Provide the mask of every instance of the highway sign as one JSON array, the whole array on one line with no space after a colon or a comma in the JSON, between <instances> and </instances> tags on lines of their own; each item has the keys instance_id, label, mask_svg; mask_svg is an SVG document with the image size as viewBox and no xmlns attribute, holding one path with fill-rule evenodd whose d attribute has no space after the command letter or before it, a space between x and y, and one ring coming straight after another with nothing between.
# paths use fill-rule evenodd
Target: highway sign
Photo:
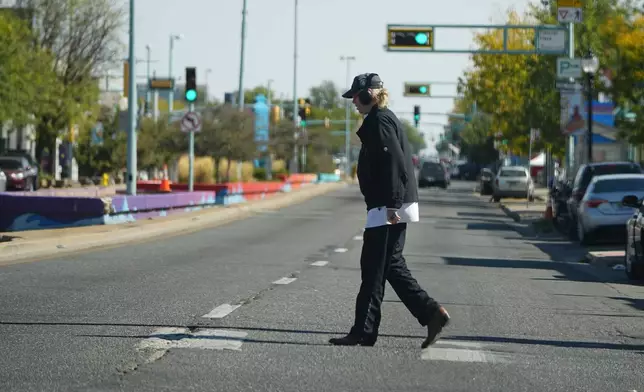
<instances>
[{"instance_id":1,"label":"highway sign","mask_svg":"<svg viewBox=\"0 0 644 392\"><path fill-rule=\"evenodd\" d=\"M559 53L561 54L566 53L566 31L559 29L538 29L537 32L537 49L539 53Z\"/></svg>"},{"instance_id":2,"label":"highway sign","mask_svg":"<svg viewBox=\"0 0 644 392\"><path fill-rule=\"evenodd\" d=\"M566 58L557 58L557 79L576 78L580 78L582 75L582 67L581 62L582 60L578 58L574 59Z\"/></svg>"},{"instance_id":3,"label":"highway sign","mask_svg":"<svg viewBox=\"0 0 644 392\"><path fill-rule=\"evenodd\" d=\"M188 112L182 117L181 122L181 131L186 132L201 132L201 120L198 114L194 112Z\"/></svg>"},{"instance_id":4,"label":"highway sign","mask_svg":"<svg viewBox=\"0 0 644 392\"><path fill-rule=\"evenodd\" d=\"M557 10L557 17L559 23L578 23L582 22L583 18L582 12L582 8L566 7L559 7Z\"/></svg>"},{"instance_id":5,"label":"highway sign","mask_svg":"<svg viewBox=\"0 0 644 392\"><path fill-rule=\"evenodd\" d=\"M155 78L151 78L149 82L149 88L153 90L169 90L173 89L174 85L174 79L168 78L159 79Z\"/></svg>"}]
</instances>

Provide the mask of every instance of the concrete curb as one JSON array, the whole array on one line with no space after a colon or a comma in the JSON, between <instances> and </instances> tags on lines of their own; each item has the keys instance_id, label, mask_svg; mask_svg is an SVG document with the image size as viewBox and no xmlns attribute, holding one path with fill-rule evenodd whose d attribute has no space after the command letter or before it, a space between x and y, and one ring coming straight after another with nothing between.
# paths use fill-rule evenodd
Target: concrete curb
<instances>
[{"instance_id":1,"label":"concrete curb","mask_svg":"<svg viewBox=\"0 0 644 392\"><path fill-rule=\"evenodd\" d=\"M521 217L520 216L517 212L513 211L503 204L500 204L500 207L503 212L517 223L521 221Z\"/></svg>"},{"instance_id":2,"label":"concrete curb","mask_svg":"<svg viewBox=\"0 0 644 392\"><path fill-rule=\"evenodd\" d=\"M347 183L329 183L317 185L309 185L297 190L287 193L273 196L264 200L255 201L218 208L207 209L186 214L180 218L170 220L156 219L152 222L148 221L136 222L125 227L121 225L115 225L102 232L92 233L72 233L68 235L38 240L9 242L5 244L0 244L0 265L7 265L39 258L51 258L82 251L106 247L118 246L147 240L157 237L191 233L206 228L215 227L238 220L244 219L262 211L279 209L291 205L303 202L314 197L346 187Z\"/></svg>"},{"instance_id":3,"label":"concrete curb","mask_svg":"<svg viewBox=\"0 0 644 392\"><path fill-rule=\"evenodd\" d=\"M585 262L596 267L607 268L611 268L617 265L624 265L624 260L623 256L608 256L596 255L589 252L585 257Z\"/></svg>"}]
</instances>

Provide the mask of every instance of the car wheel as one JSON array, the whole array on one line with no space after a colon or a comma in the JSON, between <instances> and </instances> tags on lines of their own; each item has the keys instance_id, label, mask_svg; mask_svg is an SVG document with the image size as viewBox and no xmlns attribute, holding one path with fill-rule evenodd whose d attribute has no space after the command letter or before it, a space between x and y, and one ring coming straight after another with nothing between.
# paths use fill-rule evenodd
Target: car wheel
<instances>
[{"instance_id":1,"label":"car wheel","mask_svg":"<svg viewBox=\"0 0 644 392\"><path fill-rule=\"evenodd\" d=\"M494 195L493 197L493 201L496 202L500 202L501 198L500 196Z\"/></svg>"},{"instance_id":2,"label":"car wheel","mask_svg":"<svg viewBox=\"0 0 644 392\"><path fill-rule=\"evenodd\" d=\"M585 228L584 228L582 223L581 220L577 219L577 225L576 223L577 233L577 237L581 245L588 245L592 242L590 237L590 233L586 232Z\"/></svg>"},{"instance_id":3,"label":"car wheel","mask_svg":"<svg viewBox=\"0 0 644 392\"><path fill-rule=\"evenodd\" d=\"M633 261L637 261L635 259L634 244L632 244L632 237L628 234L626 243L624 264L625 266L625 272L627 276L630 280L644 280L644 265L637 263L633 263Z\"/></svg>"}]
</instances>

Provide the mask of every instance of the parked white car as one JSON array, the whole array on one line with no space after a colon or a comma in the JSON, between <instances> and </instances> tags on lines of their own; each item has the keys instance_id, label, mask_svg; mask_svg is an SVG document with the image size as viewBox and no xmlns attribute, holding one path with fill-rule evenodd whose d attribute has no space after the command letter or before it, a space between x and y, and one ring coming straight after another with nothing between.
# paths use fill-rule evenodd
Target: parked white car
<instances>
[{"instance_id":1,"label":"parked white car","mask_svg":"<svg viewBox=\"0 0 644 392\"><path fill-rule=\"evenodd\" d=\"M534 198L534 184L527 168L520 166L504 166L499 169L494 182L493 195L494 202L498 202L503 198L513 197L511 198L528 198L531 202Z\"/></svg>"},{"instance_id":2,"label":"parked white car","mask_svg":"<svg viewBox=\"0 0 644 392\"><path fill-rule=\"evenodd\" d=\"M623 205L622 200L626 195L634 195L641 199L644 198L644 174L613 174L609 175L594 176L577 208L577 227L576 233L579 240L582 244L592 243L601 230L608 234L615 233L623 234L627 221L637 212L634 208Z\"/></svg>"}]
</instances>

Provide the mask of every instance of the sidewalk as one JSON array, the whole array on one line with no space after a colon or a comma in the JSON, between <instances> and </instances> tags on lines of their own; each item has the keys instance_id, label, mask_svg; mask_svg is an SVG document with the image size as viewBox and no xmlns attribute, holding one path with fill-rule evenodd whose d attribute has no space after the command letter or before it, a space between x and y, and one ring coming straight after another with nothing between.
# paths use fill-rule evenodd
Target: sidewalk
<instances>
[{"instance_id":1,"label":"sidewalk","mask_svg":"<svg viewBox=\"0 0 644 392\"><path fill-rule=\"evenodd\" d=\"M99 186L82 186L66 188L55 188L39 189L33 192L24 192L20 191L16 192L6 192L10 195L23 196L42 196L65 197L101 197L112 196L120 192L124 192L127 187L123 184L119 185L114 185L105 187Z\"/></svg>"},{"instance_id":2,"label":"sidewalk","mask_svg":"<svg viewBox=\"0 0 644 392\"><path fill-rule=\"evenodd\" d=\"M555 240L566 243L557 251L564 253L568 251L575 254L575 248L580 252L578 262L584 263L597 269L595 275L604 280L619 282L628 281L623 271L624 267L624 250L615 250L615 246L607 245L588 248L580 245L576 242L570 241L566 235L557 230L551 222L544 219L544 215L546 208L546 202L539 202L531 203L527 208L525 201L515 200L502 201L499 205L506 215L519 224L514 227L525 235L533 235L537 238Z\"/></svg>"},{"instance_id":3,"label":"sidewalk","mask_svg":"<svg viewBox=\"0 0 644 392\"><path fill-rule=\"evenodd\" d=\"M343 188L348 184L341 183L328 183L306 187L286 193L278 194L265 199L224 206L217 206L201 210L173 215L167 217L144 220L114 225L89 226L60 229L0 233L0 265L7 265L42 258L50 258L76 252L145 241L156 237L186 234L206 228L222 225L232 221L246 218L258 212L277 209L300 203L317 196Z\"/></svg>"}]
</instances>

